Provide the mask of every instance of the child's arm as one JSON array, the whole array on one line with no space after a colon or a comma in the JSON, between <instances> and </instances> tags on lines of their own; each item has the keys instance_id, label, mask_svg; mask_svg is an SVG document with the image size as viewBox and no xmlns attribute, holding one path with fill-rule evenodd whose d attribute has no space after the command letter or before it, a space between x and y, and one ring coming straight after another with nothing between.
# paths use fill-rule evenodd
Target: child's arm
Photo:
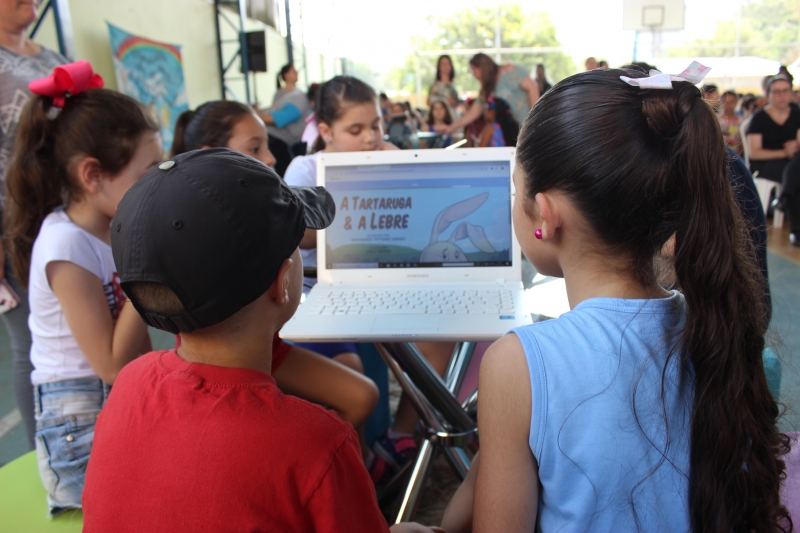
<instances>
[{"instance_id":1,"label":"child's arm","mask_svg":"<svg viewBox=\"0 0 800 533\"><path fill-rule=\"evenodd\" d=\"M436 128L446 133L452 133L459 129L467 126L480 118L484 112L483 105L478 101L474 101L466 111L462 117L451 124L442 128Z\"/></svg>"},{"instance_id":2,"label":"child's arm","mask_svg":"<svg viewBox=\"0 0 800 533\"><path fill-rule=\"evenodd\" d=\"M488 122L482 131L480 140L479 147L488 147L491 141L491 138L494 132L493 124Z\"/></svg>"},{"instance_id":3,"label":"child's arm","mask_svg":"<svg viewBox=\"0 0 800 533\"><path fill-rule=\"evenodd\" d=\"M532 398L529 373L522 345L516 335L510 334L495 342L487 351L482 361L479 377L480 398L478 416L481 439L480 463L475 483L474 502L474 532L498 531L511 532L533 531L536 526L538 491L538 466L528 444L531 420Z\"/></svg>"},{"instance_id":4,"label":"child's arm","mask_svg":"<svg viewBox=\"0 0 800 533\"><path fill-rule=\"evenodd\" d=\"M473 505L474 498L475 480L479 466L480 453L477 453L474 457L467 475L446 507L441 523L441 528L448 533L470 533L473 529L473 516L474 512Z\"/></svg>"},{"instance_id":5,"label":"child's arm","mask_svg":"<svg viewBox=\"0 0 800 533\"><path fill-rule=\"evenodd\" d=\"M150 336L148 332L144 337L142 344L138 351L139 354L144 354L153 351L152 341Z\"/></svg>"},{"instance_id":6,"label":"child's arm","mask_svg":"<svg viewBox=\"0 0 800 533\"><path fill-rule=\"evenodd\" d=\"M357 429L364 424L377 406L379 393L375 385L369 378L352 370L337 362L298 346L292 346L287 358L274 372L273 376L281 390L285 393L297 396L311 402L325 405L337 412L343 420L350 423Z\"/></svg>"},{"instance_id":7,"label":"child's arm","mask_svg":"<svg viewBox=\"0 0 800 533\"><path fill-rule=\"evenodd\" d=\"M531 109L538 100L540 96L539 91L538 84L533 81L530 77L524 77L520 85L521 88L528 93L528 96Z\"/></svg>"},{"instance_id":8,"label":"child's arm","mask_svg":"<svg viewBox=\"0 0 800 533\"><path fill-rule=\"evenodd\" d=\"M105 383L112 384L123 366L138 356L147 336L147 329L133 305L124 305L116 324L114 324L101 281L98 277L82 267L67 261L54 261L47 264L46 271L48 281L59 302L69 327L78 344L92 368Z\"/></svg>"}]
</instances>

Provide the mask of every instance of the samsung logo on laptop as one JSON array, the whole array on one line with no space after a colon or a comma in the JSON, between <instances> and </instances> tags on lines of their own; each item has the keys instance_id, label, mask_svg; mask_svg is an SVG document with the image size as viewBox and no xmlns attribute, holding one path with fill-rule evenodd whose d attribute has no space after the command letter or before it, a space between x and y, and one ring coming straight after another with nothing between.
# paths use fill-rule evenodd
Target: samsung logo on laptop
<instances>
[{"instance_id":1,"label":"samsung logo on laptop","mask_svg":"<svg viewBox=\"0 0 800 533\"><path fill-rule=\"evenodd\" d=\"M427 274L407 274L407 277L412 278L427 278L430 276Z\"/></svg>"}]
</instances>

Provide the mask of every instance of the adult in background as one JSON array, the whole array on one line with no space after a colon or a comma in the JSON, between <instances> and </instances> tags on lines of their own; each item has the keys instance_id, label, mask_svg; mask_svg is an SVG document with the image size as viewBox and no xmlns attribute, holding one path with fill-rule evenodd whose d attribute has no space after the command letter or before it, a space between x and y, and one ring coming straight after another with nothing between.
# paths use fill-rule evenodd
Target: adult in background
<instances>
[{"instance_id":1,"label":"adult in background","mask_svg":"<svg viewBox=\"0 0 800 533\"><path fill-rule=\"evenodd\" d=\"M446 100L451 107L457 106L459 99L459 95L453 83L455 77L455 73L452 61L449 55L441 55L437 61L436 80L429 90L428 105L430 106L433 99L438 98Z\"/></svg>"},{"instance_id":2,"label":"adult in background","mask_svg":"<svg viewBox=\"0 0 800 533\"><path fill-rule=\"evenodd\" d=\"M734 91L729 90L723 93L721 100L721 109L718 115L719 120L723 137L727 145L739 155L743 155L740 130L742 121L742 117L736 113L736 106L738 101L738 97Z\"/></svg>"},{"instance_id":3,"label":"adult in background","mask_svg":"<svg viewBox=\"0 0 800 533\"><path fill-rule=\"evenodd\" d=\"M798 160L800 151L800 109L792 105L792 96L791 87L786 77L779 75L773 77L766 83L767 105L753 115L746 133L749 150L750 167L754 176L782 183L782 191L775 207L787 212L791 220L790 242L796 246L800 246L800 164Z\"/></svg>"},{"instance_id":4,"label":"adult in background","mask_svg":"<svg viewBox=\"0 0 800 533\"><path fill-rule=\"evenodd\" d=\"M544 95L552 86L552 84L548 82L545 65L539 62L536 67L536 71L535 80L538 87L540 96Z\"/></svg>"},{"instance_id":5,"label":"adult in background","mask_svg":"<svg viewBox=\"0 0 800 533\"><path fill-rule=\"evenodd\" d=\"M525 68L513 64L497 65L487 54L479 53L471 58L470 65L473 75L480 81L481 89L479 98L474 101L461 118L446 128L440 130L448 135L458 129L463 128L482 118L489 98L502 99L508 104L513 118L517 123L517 129L540 96L537 84L530 78L529 73ZM506 139L506 145L513 145L515 140Z\"/></svg>"},{"instance_id":6,"label":"adult in background","mask_svg":"<svg viewBox=\"0 0 800 533\"><path fill-rule=\"evenodd\" d=\"M0 2L0 108L3 112L0 130L0 210L5 202L5 173L13 150L20 113L31 94L28 88L29 82L49 75L56 66L67 63L66 58L37 44L27 37L27 29L38 17L38 1L20 2L7 0ZM33 392L31 381L32 365L30 361L31 336L28 326L29 307L27 292L20 287L13 275L0 240L0 277L10 285L20 298L19 306L2 315L10 339L13 356L13 384L17 402L26 431L30 449L33 449L35 430Z\"/></svg>"},{"instance_id":7,"label":"adult in background","mask_svg":"<svg viewBox=\"0 0 800 533\"><path fill-rule=\"evenodd\" d=\"M292 63L283 66L277 76L277 90L271 108L257 111L267 126L269 143L269 149L276 159L275 171L282 177L295 154L292 150L292 146L300 142L306 125L305 120L312 112L310 104L305 93L297 89L298 73Z\"/></svg>"},{"instance_id":8,"label":"adult in background","mask_svg":"<svg viewBox=\"0 0 800 533\"><path fill-rule=\"evenodd\" d=\"M588 71L594 70L598 68L599 68L598 62L597 61L595 57L590 57L586 59L585 64L585 70Z\"/></svg>"}]
</instances>

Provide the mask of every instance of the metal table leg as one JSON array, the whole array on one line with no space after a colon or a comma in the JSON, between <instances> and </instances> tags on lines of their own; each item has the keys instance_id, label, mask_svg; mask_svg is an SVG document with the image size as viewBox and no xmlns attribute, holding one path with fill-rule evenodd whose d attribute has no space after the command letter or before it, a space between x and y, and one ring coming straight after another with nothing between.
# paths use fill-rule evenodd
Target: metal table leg
<instances>
[{"instance_id":1,"label":"metal table leg","mask_svg":"<svg viewBox=\"0 0 800 533\"><path fill-rule=\"evenodd\" d=\"M474 343L461 343L456 346L445 376L446 382L442 380L415 346L409 343L376 343L377 349L418 413L424 426L425 436L418 452L403 498L396 522L407 521L413 518L424 481L433 459L438 449L443 450L454 471L463 479L470 467L471 458L466 449L472 450L477 441L477 428L472 418L467 414L454 396L462 382L474 349Z\"/></svg>"},{"instance_id":2,"label":"metal table leg","mask_svg":"<svg viewBox=\"0 0 800 533\"><path fill-rule=\"evenodd\" d=\"M411 521L416 510L424 482L431 465L434 454L434 447L428 439L423 439L419 449L414 467L403 497L396 521L395 523L406 522Z\"/></svg>"}]
</instances>

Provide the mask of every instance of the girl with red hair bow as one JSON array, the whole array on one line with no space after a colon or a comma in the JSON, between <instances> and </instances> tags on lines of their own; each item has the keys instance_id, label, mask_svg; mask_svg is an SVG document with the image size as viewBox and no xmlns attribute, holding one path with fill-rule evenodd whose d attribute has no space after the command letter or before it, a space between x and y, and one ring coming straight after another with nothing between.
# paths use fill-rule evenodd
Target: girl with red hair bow
<instances>
[{"instance_id":1,"label":"girl with red hair bow","mask_svg":"<svg viewBox=\"0 0 800 533\"><path fill-rule=\"evenodd\" d=\"M40 472L52 515L70 508L80 508L85 471L92 444L96 420L115 377L125 364L151 348L146 327L133 307L125 304L125 297L120 288L110 245L111 221L124 192L163 157L158 125L138 102L119 93L102 89L102 80L85 61L57 67L51 76L31 82L29 88L34 94L22 111L16 144L6 180L8 198L4 215L5 240L9 244L14 271L21 284L29 290L32 372L30 376L34 387L36 430L35 439Z\"/></svg>"}]
</instances>

